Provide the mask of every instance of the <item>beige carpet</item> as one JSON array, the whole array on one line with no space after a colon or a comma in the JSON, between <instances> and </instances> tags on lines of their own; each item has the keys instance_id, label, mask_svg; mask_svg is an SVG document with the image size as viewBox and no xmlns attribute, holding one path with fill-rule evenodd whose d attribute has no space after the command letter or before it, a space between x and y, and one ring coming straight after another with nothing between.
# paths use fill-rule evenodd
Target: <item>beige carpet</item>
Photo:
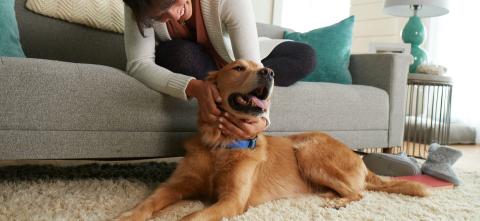
<instances>
[{"instance_id":1,"label":"beige carpet","mask_svg":"<svg viewBox=\"0 0 480 221\"><path fill-rule=\"evenodd\" d=\"M417 198L399 195L373 192L367 192L362 200L339 210L324 207L327 202L321 198L314 196L307 196L294 199L287 199L274 201L249 209L246 213L230 220L392 220L480 220L480 173L476 171L464 171L459 173L464 182L463 186L453 189L440 189L434 190L432 196L425 198ZM0 221L23 220L53 220L57 221L72 220L106 220L131 207L147 195L151 190L143 183L124 180L110 181L94 181L90 180L70 181L64 181L40 182L30 181L0 182ZM203 204L195 201L185 201L170 207L156 216L155 220L176 220L189 213L203 208Z\"/></svg>"}]
</instances>

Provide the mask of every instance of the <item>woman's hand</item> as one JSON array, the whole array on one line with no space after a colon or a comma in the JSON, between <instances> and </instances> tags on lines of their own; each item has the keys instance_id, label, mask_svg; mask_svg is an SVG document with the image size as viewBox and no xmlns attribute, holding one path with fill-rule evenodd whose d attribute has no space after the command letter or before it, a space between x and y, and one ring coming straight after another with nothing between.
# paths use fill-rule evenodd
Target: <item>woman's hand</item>
<instances>
[{"instance_id":1,"label":"woman's hand","mask_svg":"<svg viewBox=\"0 0 480 221\"><path fill-rule=\"evenodd\" d=\"M236 118L230 114L225 112L219 119L219 128L222 132L225 135L239 139L252 139L258 134L264 131L267 126L267 121L263 118L257 118L248 122L243 121Z\"/></svg>"},{"instance_id":2,"label":"woman's hand","mask_svg":"<svg viewBox=\"0 0 480 221\"><path fill-rule=\"evenodd\" d=\"M187 86L186 92L187 96L196 98L199 106L200 118L204 121L210 123L214 123L218 122L218 118L221 114L221 111L217 108L216 102L221 102L222 100L219 94L218 90L215 85L207 81L199 80L191 80Z\"/></svg>"},{"instance_id":3,"label":"woman's hand","mask_svg":"<svg viewBox=\"0 0 480 221\"><path fill-rule=\"evenodd\" d=\"M215 85L209 82L200 80L191 80L188 85L186 90L187 96L196 98L199 106L200 114L201 119L209 123L219 123L219 128L222 132L225 135L241 139L249 139L255 137L258 133L263 132L266 128L267 124L265 118L258 118L248 122L237 119L226 112L221 116L222 112L218 108L216 104L222 101L222 99L219 94L218 90Z\"/></svg>"}]
</instances>

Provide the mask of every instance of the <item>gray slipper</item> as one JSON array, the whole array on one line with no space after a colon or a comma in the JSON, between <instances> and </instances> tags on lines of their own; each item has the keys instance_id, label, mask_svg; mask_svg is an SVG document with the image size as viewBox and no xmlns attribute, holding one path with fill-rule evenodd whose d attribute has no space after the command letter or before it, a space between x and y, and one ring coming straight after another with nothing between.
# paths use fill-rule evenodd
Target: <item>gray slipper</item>
<instances>
[{"instance_id":1,"label":"gray slipper","mask_svg":"<svg viewBox=\"0 0 480 221\"><path fill-rule=\"evenodd\" d=\"M430 145L428 158L423 165L421 169L423 173L430 175L434 177L442 179L450 182L457 186L461 184L460 180L455 173L451 166L462 156L462 152L454 149L447 146L442 146L436 143Z\"/></svg>"},{"instance_id":2,"label":"gray slipper","mask_svg":"<svg viewBox=\"0 0 480 221\"><path fill-rule=\"evenodd\" d=\"M417 160L413 157L408 157L408 156L405 152L401 152L397 155L405 158L407 158L413 163L418 166L418 164Z\"/></svg>"},{"instance_id":3,"label":"gray slipper","mask_svg":"<svg viewBox=\"0 0 480 221\"><path fill-rule=\"evenodd\" d=\"M456 186L460 185L461 181L457 176L450 165L446 163L427 163L427 162L422 165L422 172L429 175L449 182L454 184Z\"/></svg>"},{"instance_id":4,"label":"gray slipper","mask_svg":"<svg viewBox=\"0 0 480 221\"><path fill-rule=\"evenodd\" d=\"M421 170L419 165L415 159L407 156L406 153L403 152L397 155L378 153L372 153L365 156L363 160L368 169L376 174L384 176L410 176L417 175L421 174Z\"/></svg>"}]
</instances>

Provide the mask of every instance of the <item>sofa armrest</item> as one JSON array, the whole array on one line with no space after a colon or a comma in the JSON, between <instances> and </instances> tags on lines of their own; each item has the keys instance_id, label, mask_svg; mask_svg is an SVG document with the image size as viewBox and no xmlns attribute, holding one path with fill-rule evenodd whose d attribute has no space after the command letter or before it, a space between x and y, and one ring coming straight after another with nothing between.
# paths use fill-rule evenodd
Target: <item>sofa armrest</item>
<instances>
[{"instance_id":1,"label":"sofa armrest","mask_svg":"<svg viewBox=\"0 0 480 221\"><path fill-rule=\"evenodd\" d=\"M265 37L273 39L283 39L284 33L286 31L293 32L293 30L291 29L278 26L269 24L261 23L257 23L256 26L257 26L258 36L261 37Z\"/></svg>"},{"instance_id":2,"label":"sofa armrest","mask_svg":"<svg viewBox=\"0 0 480 221\"><path fill-rule=\"evenodd\" d=\"M385 90L389 96L389 130L388 141L389 147L395 147L402 146L404 129L406 89L409 65L414 61L410 55L402 54L355 54L351 56L349 69L352 75L353 84L366 85L376 87Z\"/></svg>"}]
</instances>

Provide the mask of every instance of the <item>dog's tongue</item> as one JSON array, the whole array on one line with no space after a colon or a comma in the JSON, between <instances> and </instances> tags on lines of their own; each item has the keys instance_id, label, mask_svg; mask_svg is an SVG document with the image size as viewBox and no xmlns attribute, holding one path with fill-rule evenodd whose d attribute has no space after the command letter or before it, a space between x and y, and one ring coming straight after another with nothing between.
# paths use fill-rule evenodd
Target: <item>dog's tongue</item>
<instances>
[{"instance_id":1,"label":"dog's tongue","mask_svg":"<svg viewBox=\"0 0 480 221\"><path fill-rule=\"evenodd\" d=\"M252 101L256 106L262 108L260 109L266 110L268 109L269 101L265 100L261 100L254 96L253 95L251 99Z\"/></svg>"}]
</instances>

